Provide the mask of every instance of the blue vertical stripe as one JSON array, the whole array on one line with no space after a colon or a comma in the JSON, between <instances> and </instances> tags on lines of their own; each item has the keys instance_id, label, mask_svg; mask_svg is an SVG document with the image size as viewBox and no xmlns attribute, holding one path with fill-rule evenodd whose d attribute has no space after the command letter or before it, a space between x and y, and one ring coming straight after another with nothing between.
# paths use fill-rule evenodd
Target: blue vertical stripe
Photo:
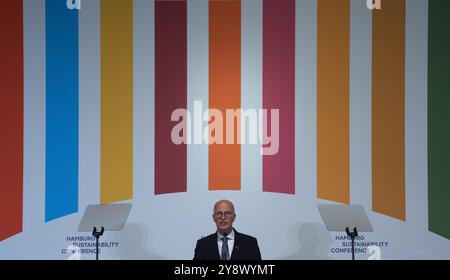
<instances>
[{"instance_id":1,"label":"blue vertical stripe","mask_svg":"<svg viewBox=\"0 0 450 280\"><path fill-rule=\"evenodd\" d=\"M78 94L79 90L78 77L78 10L68 10L65 0L46 0L45 5L46 39L46 164L45 220L46 222L78 211Z\"/></svg>"}]
</instances>

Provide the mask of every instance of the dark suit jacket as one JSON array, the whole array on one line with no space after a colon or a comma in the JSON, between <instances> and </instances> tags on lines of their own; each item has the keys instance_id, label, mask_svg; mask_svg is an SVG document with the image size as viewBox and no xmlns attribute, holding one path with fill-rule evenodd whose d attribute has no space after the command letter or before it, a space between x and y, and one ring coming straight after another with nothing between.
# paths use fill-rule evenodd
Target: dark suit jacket
<instances>
[{"instance_id":1,"label":"dark suit jacket","mask_svg":"<svg viewBox=\"0 0 450 280\"><path fill-rule=\"evenodd\" d=\"M261 256L259 248L257 243L257 239L251 236L243 234L238 232L234 228L235 237L233 250L231 255L230 260L261 260ZM217 241L217 232L198 240L196 246L195 251L194 260L220 260L219 251Z\"/></svg>"}]
</instances>

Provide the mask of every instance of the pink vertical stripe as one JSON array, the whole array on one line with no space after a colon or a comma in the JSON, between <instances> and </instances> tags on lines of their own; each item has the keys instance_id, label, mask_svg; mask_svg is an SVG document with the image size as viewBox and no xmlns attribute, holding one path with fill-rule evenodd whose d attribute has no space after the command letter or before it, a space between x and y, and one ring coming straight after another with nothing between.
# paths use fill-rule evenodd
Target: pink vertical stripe
<instances>
[{"instance_id":1,"label":"pink vertical stripe","mask_svg":"<svg viewBox=\"0 0 450 280\"><path fill-rule=\"evenodd\" d=\"M171 121L172 112L177 109L187 109L187 3L184 1L155 1L155 194L160 194L180 192L185 192L187 189L187 149L186 144L177 145L172 142L171 135L172 128L178 123Z\"/></svg>"},{"instance_id":2,"label":"pink vertical stripe","mask_svg":"<svg viewBox=\"0 0 450 280\"><path fill-rule=\"evenodd\" d=\"M271 155L263 155L263 191L291 194L295 194L295 170L294 166L295 150L295 63L295 0L264 0L263 5L263 108L268 110L273 109L279 109L279 146L278 153ZM269 137L273 128L270 124L272 115L268 114L269 119L264 118L264 124L268 123Z\"/></svg>"}]
</instances>

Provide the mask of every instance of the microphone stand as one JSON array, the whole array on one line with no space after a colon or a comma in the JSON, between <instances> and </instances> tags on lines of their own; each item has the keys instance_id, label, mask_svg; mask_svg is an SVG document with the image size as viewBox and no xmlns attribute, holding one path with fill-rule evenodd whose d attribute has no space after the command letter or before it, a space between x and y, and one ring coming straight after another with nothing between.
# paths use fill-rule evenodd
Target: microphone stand
<instances>
[{"instance_id":1,"label":"microphone stand","mask_svg":"<svg viewBox=\"0 0 450 280\"><path fill-rule=\"evenodd\" d=\"M346 227L346 231L347 235L351 238L352 246L352 260L355 260L354 245L354 241L355 237L359 236L358 235L357 229L356 226L353 230L353 232L350 232L348 227Z\"/></svg>"},{"instance_id":2,"label":"microphone stand","mask_svg":"<svg viewBox=\"0 0 450 280\"><path fill-rule=\"evenodd\" d=\"M104 227L102 225L101 231L97 231L96 227L94 227L92 234L96 239L96 260L100 259L99 258L99 239L102 234L103 236L104 231Z\"/></svg>"}]
</instances>

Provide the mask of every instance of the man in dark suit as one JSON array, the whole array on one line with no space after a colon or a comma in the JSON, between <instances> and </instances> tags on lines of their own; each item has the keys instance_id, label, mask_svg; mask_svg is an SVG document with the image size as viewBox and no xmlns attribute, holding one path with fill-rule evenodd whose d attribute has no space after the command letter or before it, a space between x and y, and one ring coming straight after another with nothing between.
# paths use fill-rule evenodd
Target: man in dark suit
<instances>
[{"instance_id":1,"label":"man in dark suit","mask_svg":"<svg viewBox=\"0 0 450 280\"><path fill-rule=\"evenodd\" d=\"M196 246L195 251L194 260L261 260L261 256L257 241L257 239L251 236L240 233L232 227L234 221L236 217L234 206L229 200L219 200L214 206L213 214L212 216L217 228L216 232L208 236L198 240Z\"/></svg>"}]
</instances>

